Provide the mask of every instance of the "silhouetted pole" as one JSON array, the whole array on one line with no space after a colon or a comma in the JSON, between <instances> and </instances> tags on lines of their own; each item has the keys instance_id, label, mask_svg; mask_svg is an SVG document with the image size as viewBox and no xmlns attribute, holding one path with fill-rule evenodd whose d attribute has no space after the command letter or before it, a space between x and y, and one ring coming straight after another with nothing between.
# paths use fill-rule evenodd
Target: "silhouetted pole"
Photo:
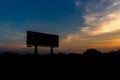
<instances>
[{"instance_id":1,"label":"silhouetted pole","mask_svg":"<svg viewBox=\"0 0 120 80\"><path fill-rule=\"evenodd\" d=\"M36 44L35 47L34 54L37 54L38 52L38 46Z\"/></svg>"},{"instance_id":2,"label":"silhouetted pole","mask_svg":"<svg viewBox=\"0 0 120 80\"><path fill-rule=\"evenodd\" d=\"M50 54L53 54L53 47L51 45L50 49L51 48L50 52L51 50Z\"/></svg>"}]
</instances>

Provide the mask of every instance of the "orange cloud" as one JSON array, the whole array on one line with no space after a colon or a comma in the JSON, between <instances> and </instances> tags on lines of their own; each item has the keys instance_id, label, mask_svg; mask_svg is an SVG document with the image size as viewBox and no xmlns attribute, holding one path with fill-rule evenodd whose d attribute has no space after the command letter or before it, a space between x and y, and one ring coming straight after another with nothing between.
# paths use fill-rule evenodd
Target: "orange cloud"
<instances>
[{"instance_id":1,"label":"orange cloud","mask_svg":"<svg viewBox=\"0 0 120 80\"><path fill-rule=\"evenodd\" d=\"M114 13L111 13L103 16L102 18L96 19L96 16L95 18L96 15L89 15L84 18L86 18L86 22L85 23L87 24L85 25L90 27L83 27L81 30L83 32L88 34L89 35L100 35L106 33L111 33L117 31L115 30L120 30L120 25L119 27L120 23L120 13L118 12Z\"/></svg>"}]
</instances>

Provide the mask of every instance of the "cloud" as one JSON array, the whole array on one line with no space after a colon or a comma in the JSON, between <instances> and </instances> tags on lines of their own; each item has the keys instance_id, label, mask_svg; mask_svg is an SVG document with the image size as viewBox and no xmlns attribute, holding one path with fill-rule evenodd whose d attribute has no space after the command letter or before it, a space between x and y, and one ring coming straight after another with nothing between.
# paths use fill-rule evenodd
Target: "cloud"
<instances>
[{"instance_id":1,"label":"cloud","mask_svg":"<svg viewBox=\"0 0 120 80\"><path fill-rule=\"evenodd\" d=\"M26 35L25 33L17 32L19 33L14 33L14 35L9 36L8 39L10 41L20 42L21 41L25 41Z\"/></svg>"},{"instance_id":2,"label":"cloud","mask_svg":"<svg viewBox=\"0 0 120 80\"><path fill-rule=\"evenodd\" d=\"M120 5L120 1L119 0L115 0L117 1L113 2L113 4L108 7L108 9L115 8Z\"/></svg>"},{"instance_id":3,"label":"cloud","mask_svg":"<svg viewBox=\"0 0 120 80\"><path fill-rule=\"evenodd\" d=\"M81 31L86 33L90 35L98 35L106 33L116 32L115 31L120 29L120 25L119 27L120 23L120 13L117 12L115 13L116 12L107 14L100 18L96 17L100 14L96 15L92 14L94 15L89 15L85 16L85 18L86 22L85 20L86 27L83 27L81 30Z\"/></svg>"},{"instance_id":4,"label":"cloud","mask_svg":"<svg viewBox=\"0 0 120 80\"><path fill-rule=\"evenodd\" d=\"M75 32L77 33L72 33L66 36L66 38L62 39L61 44L61 46L65 49L76 51L78 50L79 51L83 50L87 48L95 48L103 50L107 50L112 48L119 47L120 45L120 40L119 36L120 32L120 1L118 0L100 0L98 4L97 0L95 3L94 0L92 0L88 3L90 4L87 4L85 12L83 16L84 22L84 26L82 27L80 27L79 31Z\"/></svg>"},{"instance_id":5,"label":"cloud","mask_svg":"<svg viewBox=\"0 0 120 80\"><path fill-rule=\"evenodd\" d=\"M118 31L119 32L110 33L101 35L91 36L81 33L76 33L68 35L68 36L61 41L61 43L60 47L63 47L61 48L68 50L66 51L80 52L86 50L88 48L95 48L99 49L103 51L107 49L108 50L112 49L113 48L120 47L120 42L119 44L120 40L119 36L120 32Z\"/></svg>"},{"instance_id":6,"label":"cloud","mask_svg":"<svg viewBox=\"0 0 120 80\"><path fill-rule=\"evenodd\" d=\"M78 9L81 5L81 4L80 0L75 0L75 5Z\"/></svg>"},{"instance_id":7,"label":"cloud","mask_svg":"<svg viewBox=\"0 0 120 80\"><path fill-rule=\"evenodd\" d=\"M83 16L85 23L84 21L85 26L79 30L90 35L98 35L106 33L116 32L115 31L120 29L119 24L120 26L120 1L116 0L113 0L115 1L110 4L112 5L106 6L105 5L104 9L102 8L98 8L104 6L104 4L101 4L101 6L99 5L98 7L96 4L95 8L100 9L102 9L98 11L94 11L96 9L92 10L94 9L90 7L86 10L88 14L86 14ZM102 0L105 1L107 0ZM89 8L89 12L88 10ZM93 14L92 12L93 11Z\"/></svg>"}]
</instances>

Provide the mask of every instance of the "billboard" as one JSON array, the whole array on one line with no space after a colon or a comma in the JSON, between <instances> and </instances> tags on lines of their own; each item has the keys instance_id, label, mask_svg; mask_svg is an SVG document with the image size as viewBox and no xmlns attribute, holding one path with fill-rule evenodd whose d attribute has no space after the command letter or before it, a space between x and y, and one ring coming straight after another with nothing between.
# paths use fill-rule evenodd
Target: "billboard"
<instances>
[{"instance_id":1,"label":"billboard","mask_svg":"<svg viewBox=\"0 0 120 80\"><path fill-rule=\"evenodd\" d=\"M59 47L59 37L60 36L51 34L41 33L31 31L27 31L27 46L38 46L51 47Z\"/></svg>"}]
</instances>

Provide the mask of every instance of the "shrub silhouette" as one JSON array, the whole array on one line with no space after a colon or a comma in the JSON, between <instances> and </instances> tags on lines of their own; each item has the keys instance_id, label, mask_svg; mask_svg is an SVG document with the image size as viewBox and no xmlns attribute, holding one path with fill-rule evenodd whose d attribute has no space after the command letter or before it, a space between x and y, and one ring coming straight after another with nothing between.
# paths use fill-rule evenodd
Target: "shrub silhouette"
<instances>
[{"instance_id":1,"label":"shrub silhouette","mask_svg":"<svg viewBox=\"0 0 120 80\"><path fill-rule=\"evenodd\" d=\"M102 52L101 52L96 49L90 49L86 50L83 54L85 56L91 56L89 57L93 56L91 57L97 56L101 56L102 54Z\"/></svg>"}]
</instances>

